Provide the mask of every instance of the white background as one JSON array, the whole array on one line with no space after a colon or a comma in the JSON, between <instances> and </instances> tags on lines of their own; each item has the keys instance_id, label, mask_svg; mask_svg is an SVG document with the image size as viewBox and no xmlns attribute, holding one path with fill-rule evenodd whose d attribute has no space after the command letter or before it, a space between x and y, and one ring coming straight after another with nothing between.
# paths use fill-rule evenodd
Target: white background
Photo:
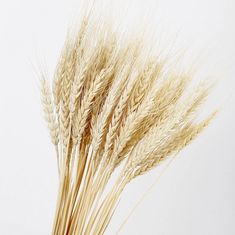
<instances>
[{"instance_id":1,"label":"white background","mask_svg":"<svg viewBox=\"0 0 235 235\"><path fill-rule=\"evenodd\" d=\"M109 1L107 12L112 9L115 2L121 2L119 11L134 21L136 25L148 16L149 23L147 27L154 31L155 27L165 35L177 35L177 41L174 45L176 49L188 49L189 58L198 58L201 69L201 76L216 78L219 82L205 110L220 106L221 110L219 115L209 128L191 145L182 151L136 210L123 229L120 234L131 235L235 235L235 190L234 186L235 174L235 144L234 140L235 122L235 0L138 0L133 1L128 4L124 1ZM55 156L42 115L40 103L39 86L37 72L39 67L47 68L48 72L52 74L58 55L63 43L68 26L75 22L80 11L79 2L75 0L20 0L0 1L0 106L1 110L0 121L0 235L35 235L50 234L53 218L57 189L57 180ZM113 235L130 210L160 173L157 169L147 175L142 177L132 183L124 193L121 202L112 222L107 234Z\"/></svg>"}]
</instances>

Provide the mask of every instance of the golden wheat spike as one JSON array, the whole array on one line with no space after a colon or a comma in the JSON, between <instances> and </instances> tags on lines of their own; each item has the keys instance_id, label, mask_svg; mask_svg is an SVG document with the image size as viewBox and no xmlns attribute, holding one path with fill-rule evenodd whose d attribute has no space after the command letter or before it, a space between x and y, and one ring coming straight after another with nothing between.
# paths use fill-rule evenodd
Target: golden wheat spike
<instances>
[{"instance_id":1,"label":"golden wheat spike","mask_svg":"<svg viewBox=\"0 0 235 235\"><path fill-rule=\"evenodd\" d=\"M41 94L43 107L45 118L47 122L49 130L50 130L51 140L54 145L57 146L59 141L58 138L58 127L56 121L53 104L52 99L52 95L49 87L48 82L45 78L42 78L41 81Z\"/></svg>"}]
</instances>

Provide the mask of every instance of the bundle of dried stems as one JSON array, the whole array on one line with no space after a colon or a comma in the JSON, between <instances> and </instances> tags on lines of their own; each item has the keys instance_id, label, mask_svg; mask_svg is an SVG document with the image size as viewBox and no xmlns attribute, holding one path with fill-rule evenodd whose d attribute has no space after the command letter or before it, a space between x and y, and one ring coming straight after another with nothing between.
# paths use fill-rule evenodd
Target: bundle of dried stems
<instances>
[{"instance_id":1,"label":"bundle of dried stems","mask_svg":"<svg viewBox=\"0 0 235 235\"><path fill-rule=\"evenodd\" d=\"M158 58L144 56L144 47L140 40L132 40L122 43L120 38L108 27L96 25L88 16L85 16L76 35L67 39L58 64L51 89L47 80L43 75L42 82L42 97L43 105L50 132L52 142L56 148L59 177L59 189L53 230L52 234L61 235L104 234L114 212L123 190L130 181L154 168L167 158L176 154L199 134L209 123L214 116L214 112L202 121L195 121L198 109L208 95L209 87L200 83L192 92L188 92L191 75L175 74L168 69L164 69L164 64ZM104 194L108 181L119 165L120 172L110 191Z\"/></svg>"}]
</instances>

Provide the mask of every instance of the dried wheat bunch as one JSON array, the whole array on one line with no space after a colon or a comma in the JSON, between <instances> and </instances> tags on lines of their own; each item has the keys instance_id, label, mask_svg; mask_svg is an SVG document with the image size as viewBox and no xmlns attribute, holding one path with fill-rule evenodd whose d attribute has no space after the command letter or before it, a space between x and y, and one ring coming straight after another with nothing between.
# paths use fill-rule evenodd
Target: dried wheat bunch
<instances>
[{"instance_id":1,"label":"dried wheat bunch","mask_svg":"<svg viewBox=\"0 0 235 235\"><path fill-rule=\"evenodd\" d=\"M131 40L123 42L109 27L98 25L88 17L83 17L78 33L67 39L58 64L53 82L52 90L44 76L42 80L42 102L52 141L56 149L59 175L59 188L55 218L52 235L80 235L103 234L110 222L123 190L130 181L154 168L166 159L174 155L193 140L209 123L216 113L213 113L201 121L196 121L198 109L208 95L209 87L204 84L200 84L192 90L188 87L192 76L187 74L173 72L169 68L165 69L164 64L158 57L145 56L144 44L139 40ZM106 186L113 173L119 166L120 172L109 193L105 193Z\"/></svg>"}]
</instances>

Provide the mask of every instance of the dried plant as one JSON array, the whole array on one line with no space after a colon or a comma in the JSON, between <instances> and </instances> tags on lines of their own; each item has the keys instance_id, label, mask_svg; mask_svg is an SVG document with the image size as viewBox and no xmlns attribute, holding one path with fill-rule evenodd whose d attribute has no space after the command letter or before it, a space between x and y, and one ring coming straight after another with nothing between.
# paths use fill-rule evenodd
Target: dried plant
<instances>
[{"instance_id":1,"label":"dried plant","mask_svg":"<svg viewBox=\"0 0 235 235\"><path fill-rule=\"evenodd\" d=\"M110 222L123 190L130 181L154 168L166 159L174 155L187 145L206 127L214 116L214 112L202 121L195 121L199 107L205 100L208 94L209 87L204 84L200 84L192 90L189 86L192 75L172 72L169 68L164 70L164 63L157 57L144 56L144 46L139 39L122 43L119 37L107 27L103 27L96 24L87 17L83 17L79 32L74 37L68 37L59 61L51 90L47 80L42 78L42 102L52 141L56 149L59 175L59 189L53 230L52 234L61 235L103 234ZM113 173L120 165L120 172L110 191L105 193L106 187Z\"/></svg>"}]
</instances>

